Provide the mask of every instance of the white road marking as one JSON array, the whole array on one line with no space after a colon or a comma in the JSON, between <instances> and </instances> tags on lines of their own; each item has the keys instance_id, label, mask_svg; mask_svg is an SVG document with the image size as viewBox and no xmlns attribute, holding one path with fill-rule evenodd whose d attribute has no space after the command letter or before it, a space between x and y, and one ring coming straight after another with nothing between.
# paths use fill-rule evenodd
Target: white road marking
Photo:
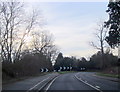
<instances>
[{"instance_id":1,"label":"white road marking","mask_svg":"<svg viewBox=\"0 0 120 92\"><path fill-rule=\"evenodd\" d=\"M30 91L43 82L48 79L49 79L49 77L45 79L35 85L26 92L29 92Z\"/></svg>"},{"instance_id":2,"label":"white road marking","mask_svg":"<svg viewBox=\"0 0 120 92\"><path fill-rule=\"evenodd\" d=\"M43 84L45 85L41 85L43 86L39 88L37 92L38 92L48 83Z\"/></svg>"},{"instance_id":3,"label":"white road marking","mask_svg":"<svg viewBox=\"0 0 120 92\"><path fill-rule=\"evenodd\" d=\"M47 92L50 87L53 83L59 76L58 76L54 78L50 83L46 89L45 92Z\"/></svg>"},{"instance_id":4,"label":"white road marking","mask_svg":"<svg viewBox=\"0 0 120 92\"><path fill-rule=\"evenodd\" d=\"M75 76L75 77L82 82L91 87L100 92L103 92L101 90L96 87L94 87L94 86L90 84L85 81L84 81L80 78L77 77L77 73Z\"/></svg>"},{"instance_id":5,"label":"white road marking","mask_svg":"<svg viewBox=\"0 0 120 92\"><path fill-rule=\"evenodd\" d=\"M39 88L38 91L39 92L48 82L47 82L43 85L41 85L43 86Z\"/></svg>"},{"instance_id":6,"label":"white road marking","mask_svg":"<svg viewBox=\"0 0 120 92\"><path fill-rule=\"evenodd\" d=\"M99 88L101 87L97 86L95 87Z\"/></svg>"}]
</instances>

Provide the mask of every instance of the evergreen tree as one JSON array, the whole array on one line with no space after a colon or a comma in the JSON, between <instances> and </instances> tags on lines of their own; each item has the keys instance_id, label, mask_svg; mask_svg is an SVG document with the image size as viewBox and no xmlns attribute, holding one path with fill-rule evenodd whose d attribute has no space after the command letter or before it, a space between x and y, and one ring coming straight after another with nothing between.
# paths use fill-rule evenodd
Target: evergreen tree
<instances>
[{"instance_id":1,"label":"evergreen tree","mask_svg":"<svg viewBox=\"0 0 120 92\"><path fill-rule=\"evenodd\" d=\"M106 40L111 47L113 48L114 47L118 47L118 45L120 42L120 1L116 2L118 1L114 2L109 2L108 6L108 10L106 11L109 15L109 19L106 23L105 21L105 26L109 28L109 36L106 37Z\"/></svg>"},{"instance_id":2,"label":"evergreen tree","mask_svg":"<svg viewBox=\"0 0 120 92\"><path fill-rule=\"evenodd\" d=\"M54 67L57 71L61 65L61 64L63 60L63 54L61 53L59 53L54 66Z\"/></svg>"}]
</instances>

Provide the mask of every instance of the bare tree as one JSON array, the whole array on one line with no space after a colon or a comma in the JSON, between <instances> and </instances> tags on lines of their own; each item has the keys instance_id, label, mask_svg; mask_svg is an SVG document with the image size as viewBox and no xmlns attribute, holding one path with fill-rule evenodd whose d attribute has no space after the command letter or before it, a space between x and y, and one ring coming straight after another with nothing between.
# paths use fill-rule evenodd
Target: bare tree
<instances>
[{"instance_id":1,"label":"bare tree","mask_svg":"<svg viewBox=\"0 0 120 92\"><path fill-rule=\"evenodd\" d=\"M1 54L3 61L13 62L12 61L12 56L13 40L13 34L15 26L19 24L20 21L16 21L16 19L15 21L16 17L20 16L15 12L19 12L21 7L23 6L21 4L16 2L17 3L11 2L1 2L0 5L0 10L1 8L0 13L0 22L1 28L0 26L1 34L1 43L0 41L1 47Z\"/></svg>"},{"instance_id":2,"label":"bare tree","mask_svg":"<svg viewBox=\"0 0 120 92\"><path fill-rule=\"evenodd\" d=\"M96 41L92 42L94 41L90 42L90 45L96 49L100 50L101 54L102 61L101 62L101 68L105 67L103 66L104 60L104 49L106 46L107 48L105 39L107 34L107 30L104 26L104 23L100 23L98 26L98 28L95 34L94 34L96 38L98 43L94 42Z\"/></svg>"},{"instance_id":3,"label":"bare tree","mask_svg":"<svg viewBox=\"0 0 120 92\"><path fill-rule=\"evenodd\" d=\"M37 18L36 20L36 18L37 16L35 12L34 11L33 9L32 15L28 17L28 20L25 20L24 23L27 24L24 28L24 32L19 41L18 49L16 50L14 54L15 56L15 61L18 60L19 60L22 48L25 42L26 37L27 37L33 28L36 23Z\"/></svg>"},{"instance_id":4,"label":"bare tree","mask_svg":"<svg viewBox=\"0 0 120 92\"><path fill-rule=\"evenodd\" d=\"M22 48L22 47L25 42L25 37L28 35L36 21L36 13L35 15L34 10L31 16L26 16L22 14L26 12L24 12L23 3L18 2L14 2L13 1L9 2L0 2L0 40L1 38L0 43L0 45L2 61L4 62L6 61L11 63L13 60L14 59L15 61L19 60L20 55Z\"/></svg>"},{"instance_id":5,"label":"bare tree","mask_svg":"<svg viewBox=\"0 0 120 92\"><path fill-rule=\"evenodd\" d=\"M55 45L50 49L49 53L51 60L51 61L55 61L57 57L57 56L59 53L58 47L56 47Z\"/></svg>"},{"instance_id":6,"label":"bare tree","mask_svg":"<svg viewBox=\"0 0 120 92\"><path fill-rule=\"evenodd\" d=\"M45 56L51 60L49 61L54 61L56 56L57 56L58 53L58 49L53 43L52 35L47 33L43 31L39 32L35 32L32 34L33 38L32 45L33 43L33 47L37 53L41 53L45 55L47 55Z\"/></svg>"}]
</instances>

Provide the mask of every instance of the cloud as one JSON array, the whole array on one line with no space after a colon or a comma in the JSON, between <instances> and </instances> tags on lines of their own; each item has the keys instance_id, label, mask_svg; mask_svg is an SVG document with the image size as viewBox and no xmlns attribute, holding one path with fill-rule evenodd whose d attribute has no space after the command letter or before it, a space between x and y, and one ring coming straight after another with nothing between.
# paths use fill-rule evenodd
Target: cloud
<instances>
[{"instance_id":1,"label":"cloud","mask_svg":"<svg viewBox=\"0 0 120 92\"><path fill-rule=\"evenodd\" d=\"M19 0L17 1L24 2L106 2L106 0ZM11 0L6 0L9 1ZM5 0L1 0L3 1Z\"/></svg>"},{"instance_id":2,"label":"cloud","mask_svg":"<svg viewBox=\"0 0 120 92\"><path fill-rule=\"evenodd\" d=\"M66 56L74 55L78 57L84 56L89 57L89 56L94 54L97 50L96 50L89 45L89 42L96 39L93 35L94 31L95 33L96 24L100 18L104 19L106 18L105 13L107 3L87 3L83 2L79 3L53 3L49 2L51 3L34 3L34 5L38 8L39 8L44 12L42 12L47 21L47 24L45 29L50 31L54 36L55 40L55 44L61 48L61 52Z\"/></svg>"},{"instance_id":3,"label":"cloud","mask_svg":"<svg viewBox=\"0 0 120 92\"><path fill-rule=\"evenodd\" d=\"M83 26L76 25L76 27L72 26L69 27L65 26L57 26L59 25L53 26L49 26L49 25L47 26L51 33L52 32L54 34L55 38L55 44L57 44L61 49L61 53L62 51L65 55L65 56L69 55L73 55L81 57L82 56L86 56L94 54L88 51L92 51L94 49L92 48L91 47L90 45L89 47L89 43L93 38L92 34L94 30L92 30L94 26L94 22L93 24L91 24L85 27ZM92 49L90 50L89 50L90 48ZM67 25L69 25L68 23Z\"/></svg>"}]
</instances>

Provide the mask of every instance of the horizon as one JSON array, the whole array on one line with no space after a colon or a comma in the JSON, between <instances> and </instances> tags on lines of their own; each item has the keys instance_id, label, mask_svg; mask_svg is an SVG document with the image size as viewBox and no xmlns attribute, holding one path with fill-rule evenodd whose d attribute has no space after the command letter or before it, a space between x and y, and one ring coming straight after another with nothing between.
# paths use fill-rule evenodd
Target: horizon
<instances>
[{"instance_id":1,"label":"horizon","mask_svg":"<svg viewBox=\"0 0 120 92\"><path fill-rule=\"evenodd\" d=\"M97 24L101 21L103 22L107 20L108 18L108 14L106 13L107 7L108 2L32 2L31 6L41 10L42 12L43 17L44 17L47 24L46 26L45 24L45 30L47 30L54 35L55 40L55 44L60 48L60 53L61 51L64 55L65 56L75 56L79 58L84 57L88 58L94 54L97 53L98 50L95 49L88 44L92 41L97 42L96 37L94 37L94 33L96 32L96 28L98 28ZM113 52L116 56L117 54L116 50L113 50Z\"/></svg>"}]
</instances>

